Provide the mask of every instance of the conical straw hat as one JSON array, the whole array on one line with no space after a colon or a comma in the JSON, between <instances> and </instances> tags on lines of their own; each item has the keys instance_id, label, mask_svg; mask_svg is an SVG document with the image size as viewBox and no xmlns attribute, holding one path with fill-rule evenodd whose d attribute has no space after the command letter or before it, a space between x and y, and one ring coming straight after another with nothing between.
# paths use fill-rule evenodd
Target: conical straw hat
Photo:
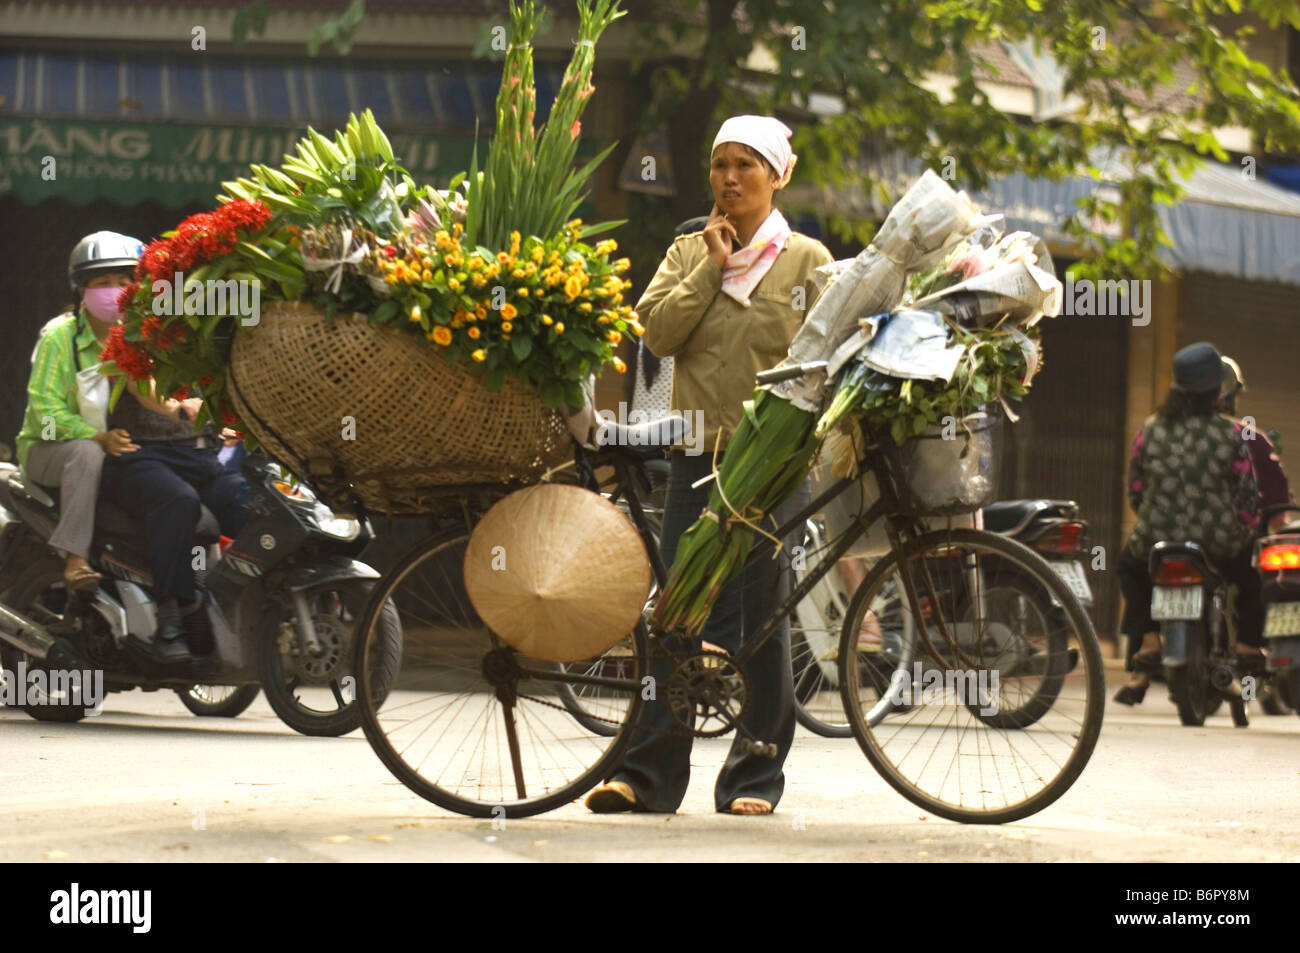
<instances>
[{"instance_id":1,"label":"conical straw hat","mask_svg":"<svg viewBox=\"0 0 1300 953\"><path fill-rule=\"evenodd\" d=\"M571 662L597 657L621 641L636 625L650 591L650 563L639 533L626 515L601 495L575 486L544 484L516 491L493 505L474 529L466 549L464 575L468 596L482 619L503 641L531 658L555 662Z\"/></svg>"}]
</instances>

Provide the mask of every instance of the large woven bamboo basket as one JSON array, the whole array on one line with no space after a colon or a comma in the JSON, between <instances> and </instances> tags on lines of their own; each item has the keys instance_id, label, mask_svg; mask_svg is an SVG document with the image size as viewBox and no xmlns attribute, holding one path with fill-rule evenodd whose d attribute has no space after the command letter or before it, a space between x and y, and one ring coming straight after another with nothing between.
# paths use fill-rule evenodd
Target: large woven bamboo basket
<instances>
[{"instance_id":1,"label":"large woven bamboo basket","mask_svg":"<svg viewBox=\"0 0 1300 953\"><path fill-rule=\"evenodd\" d=\"M371 326L363 314L337 315L332 322L319 310L304 304L277 302L263 306L259 324L237 331L231 351L229 389L239 416L263 447L314 485L330 505L346 510L353 496L374 512L408 516L429 511L435 488L467 484L528 482L572 458L572 440L561 416L544 405L533 388L508 377L500 393L488 393L481 379L460 365L441 358L419 337L394 329Z\"/></svg>"}]
</instances>

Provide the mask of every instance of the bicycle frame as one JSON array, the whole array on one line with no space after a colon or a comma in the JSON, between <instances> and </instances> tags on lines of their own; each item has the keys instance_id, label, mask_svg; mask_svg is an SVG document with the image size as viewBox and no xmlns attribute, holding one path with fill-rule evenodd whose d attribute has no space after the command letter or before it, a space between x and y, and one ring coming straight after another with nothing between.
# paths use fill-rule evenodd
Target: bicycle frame
<instances>
[{"instance_id":1,"label":"bicycle frame","mask_svg":"<svg viewBox=\"0 0 1300 953\"><path fill-rule=\"evenodd\" d=\"M862 471L874 473L880 492L879 498L843 533L831 543L810 572L792 590L754 636L731 658L736 665L743 666L774 634L796 606L878 520L885 517L885 530L893 551L898 552L922 534L915 532L915 518L907 513L888 468L879 452L869 448L858 465ZM645 544L660 589L666 584L668 572L649 529L633 478L640 459L631 454L610 450L596 462L614 465L618 487L610 499L624 498ZM843 476L772 533L776 539L783 539L828 503L857 484L857 478ZM538 679L637 691L641 686L632 680L536 669L530 666L520 666L527 674ZM764 536L752 548L744 568L771 557L777 543ZM914 618L922 618L920 600L910 572L902 571L903 585ZM941 616L937 620L940 633L957 658L973 669L979 666L964 655ZM653 651L662 651L677 659L683 653L665 644L663 631L652 630L647 633ZM938 600L933 578L928 570L924 571L925 594L934 605ZM942 657L921 625L919 638L933 658ZM981 591L976 579L972 592Z\"/></svg>"}]
</instances>

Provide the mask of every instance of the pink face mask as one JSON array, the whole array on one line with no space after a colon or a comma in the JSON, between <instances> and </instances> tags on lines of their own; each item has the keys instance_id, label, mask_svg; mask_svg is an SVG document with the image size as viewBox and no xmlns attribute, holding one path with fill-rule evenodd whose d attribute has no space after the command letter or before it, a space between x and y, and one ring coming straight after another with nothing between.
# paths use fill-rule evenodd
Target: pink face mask
<instances>
[{"instance_id":1,"label":"pink face mask","mask_svg":"<svg viewBox=\"0 0 1300 953\"><path fill-rule=\"evenodd\" d=\"M115 323L121 318L121 313L118 307L118 301L123 289L116 287L88 288L84 293L82 300L83 305L90 314L99 321L106 323Z\"/></svg>"}]
</instances>

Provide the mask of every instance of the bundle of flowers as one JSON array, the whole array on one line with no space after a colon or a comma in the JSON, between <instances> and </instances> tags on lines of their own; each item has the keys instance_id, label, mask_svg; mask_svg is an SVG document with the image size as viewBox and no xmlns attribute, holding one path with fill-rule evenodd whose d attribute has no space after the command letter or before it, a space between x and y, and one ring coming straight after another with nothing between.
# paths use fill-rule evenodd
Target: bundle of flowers
<instances>
[{"instance_id":1,"label":"bundle of flowers","mask_svg":"<svg viewBox=\"0 0 1300 953\"><path fill-rule=\"evenodd\" d=\"M947 332L941 346L924 355L884 353L874 337L839 374L833 399L817 425L816 434L822 438L845 417L859 418L870 429L888 431L898 446L948 417L959 420L991 404L999 404L1013 422L1017 417L1008 402L1023 399L1042 365L1038 320L1046 313L1056 314L1058 288L1046 251L1038 237L1023 230L1000 236L996 224L959 243L939 265L910 277L901 302L905 305L924 306L933 326ZM910 310L867 320L874 330L890 321L920 316Z\"/></svg>"},{"instance_id":2,"label":"bundle of flowers","mask_svg":"<svg viewBox=\"0 0 1300 953\"><path fill-rule=\"evenodd\" d=\"M279 166L252 165L248 176L224 184L220 208L190 217L145 250L132 285L123 291L124 322L103 353L119 374L118 390L128 377L165 394L196 387L205 399L205 417L218 412L229 426L237 423L227 402L225 377L234 334L259 323L262 302L303 300L328 315L363 311L372 323L419 333L437 353L482 375L487 390L498 391L508 375L528 383L550 408L583 404L582 384L609 364L625 371L613 352L624 336L643 332L624 296L628 260L616 258L614 240L588 241L619 222L585 225L574 216L591 175L608 150L575 169L583 109L591 94L595 42L608 24L622 15L615 0L578 0L579 39L547 122L534 128L535 100L531 42L541 18L533 0L511 0L511 37L496 107L496 128L482 170L476 148L471 167L441 188L417 184L397 162L388 139L367 110L330 139L311 129Z\"/></svg>"}]
</instances>

